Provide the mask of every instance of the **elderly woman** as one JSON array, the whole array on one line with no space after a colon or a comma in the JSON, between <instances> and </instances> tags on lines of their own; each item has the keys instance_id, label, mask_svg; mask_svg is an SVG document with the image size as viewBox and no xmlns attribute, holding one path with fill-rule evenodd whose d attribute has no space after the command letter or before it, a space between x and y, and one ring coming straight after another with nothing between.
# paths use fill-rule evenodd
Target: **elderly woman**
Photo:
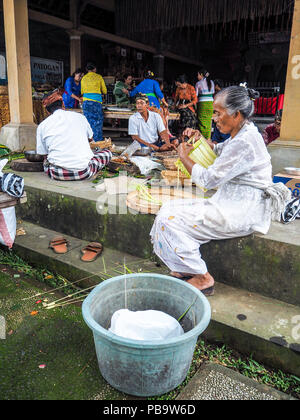
<instances>
[{"instance_id":1,"label":"elderly woman","mask_svg":"<svg viewBox=\"0 0 300 420\"><path fill-rule=\"evenodd\" d=\"M254 99L258 96L256 92L245 87L231 86L217 94L214 103L214 118L220 132L231 135L224 143L214 145L208 140L209 145L213 148L217 156L213 165L206 169L193 162L189 156L192 146L182 142L178 149L180 158L191 175L193 182L197 185L208 189L219 188L211 199L179 200L171 201L162 207L156 219L151 232L151 236L155 252L170 269L172 276L184 279L207 295L214 294L214 278L210 275L200 253L200 246L210 241L245 236L255 232L266 234L270 228L271 216L278 220L286 202L290 197L290 191L282 184L273 184L270 158L261 135L249 119L254 109ZM187 134L194 134L195 130L187 130Z\"/></svg>"}]
</instances>

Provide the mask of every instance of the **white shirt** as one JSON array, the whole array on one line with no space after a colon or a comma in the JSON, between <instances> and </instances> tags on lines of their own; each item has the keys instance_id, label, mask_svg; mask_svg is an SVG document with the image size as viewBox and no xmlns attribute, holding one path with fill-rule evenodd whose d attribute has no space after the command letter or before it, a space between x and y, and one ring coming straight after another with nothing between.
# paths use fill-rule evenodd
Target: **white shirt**
<instances>
[{"instance_id":1,"label":"white shirt","mask_svg":"<svg viewBox=\"0 0 300 420\"><path fill-rule=\"evenodd\" d=\"M128 131L129 135L133 136L137 136L141 139L151 144L153 144L157 142L159 138L160 133L166 130L161 116L157 113L148 110L148 118L147 123L139 112L132 115L129 119L129 126Z\"/></svg>"},{"instance_id":2,"label":"white shirt","mask_svg":"<svg viewBox=\"0 0 300 420\"><path fill-rule=\"evenodd\" d=\"M93 132L90 125L84 116L74 111L66 111L61 109L56 111L42 122L37 129L37 153L45 155L47 154L49 163L65 169L77 171L83 170L87 168L89 162L94 155L89 144L88 139L93 137Z\"/></svg>"},{"instance_id":3,"label":"white shirt","mask_svg":"<svg viewBox=\"0 0 300 420\"><path fill-rule=\"evenodd\" d=\"M196 91L196 94L198 98L198 102L202 102L211 101L213 100L213 95L215 92L215 86L213 81L211 79L211 88L209 91L206 78L203 79L199 81L198 81L195 87Z\"/></svg>"},{"instance_id":4,"label":"white shirt","mask_svg":"<svg viewBox=\"0 0 300 420\"><path fill-rule=\"evenodd\" d=\"M254 123L247 123L232 140L231 137L224 142L215 146L214 151L217 157L213 165L205 169L196 163L192 168L192 179L198 185L208 189L219 187L211 199L205 200L202 213L199 208L196 218L203 218L203 224L223 233L236 232L249 232L255 231L266 234L270 226L271 216L270 200L265 199L263 192L260 188L266 188L272 183L272 172L271 159L262 137ZM254 189L253 184L259 187Z\"/></svg>"}]
</instances>

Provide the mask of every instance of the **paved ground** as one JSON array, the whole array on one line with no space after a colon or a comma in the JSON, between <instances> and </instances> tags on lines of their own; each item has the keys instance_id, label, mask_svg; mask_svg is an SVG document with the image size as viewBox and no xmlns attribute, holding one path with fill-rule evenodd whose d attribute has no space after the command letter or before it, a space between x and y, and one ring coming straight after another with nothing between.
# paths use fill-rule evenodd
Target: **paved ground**
<instances>
[{"instance_id":1,"label":"paved ground","mask_svg":"<svg viewBox=\"0 0 300 420\"><path fill-rule=\"evenodd\" d=\"M24 278L22 273L19 278L9 274L5 268L0 274L0 314L5 317L6 327L6 334L5 339L0 339L0 398L4 400L52 400L56 399L77 400L136 400L140 399L120 393L107 384L99 372L92 334L82 319L80 306L71 305L47 311L38 300L47 297L49 301L60 298L60 294L45 294L46 288L32 280ZM209 365L209 369L205 368L195 375L184 391L180 394L179 399L199 400L208 399L290 399L289 397L272 389L258 384L254 381L232 371L216 365ZM42 292L41 297L31 297Z\"/></svg>"},{"instance_id":2,"label":"paved ground","mask_svg":"<svg viewBox=\"0 0 300 420\"><path fill-rule=\"evenodd\" d=\"M220 365L211 363L207 363L202 366L178 397L177 400L292 400L293 398L285 394L271 388L267 386L263 385L236 372Z\"/></svg>"},{"instance_id":3,"label":"paved ground","mask_svg":"<svg viewBox=\"0 0 300 420\"><path fill-rule=\"evenodd\" d=\"M212 309L212 321L209 328L204 333L208 340L226 343L229 339L229 345L246 354L252 353L256 359L272 366L280 361L279 369L288 370L299 376L300 340L292 334L296 325L292 322L299 316L299 307L244 290L217 282L215 295L209 298ZM24 228L27 234L16 238L15 248L25 260L33 261L39 264L43 262L51 271L60 273L73 281L91 276L96 276L91 279L92 284L97 284L98 279L105 270L113 277L124 272L124 261L131 271L158 272L164 274L169 274L165 266L157 267L154 262L142 259L105 247L102 256L93 263L86 264L80 261L80 250L87 242L65 235L71 244L70 251L64 255L56 255L48 247L49 240L58 235L57 232L24 221L20 226ZM90 286L90 279L79 284L86 287ZM291 241L294 235L289 235Z\"/></svg>"}]
</instances>

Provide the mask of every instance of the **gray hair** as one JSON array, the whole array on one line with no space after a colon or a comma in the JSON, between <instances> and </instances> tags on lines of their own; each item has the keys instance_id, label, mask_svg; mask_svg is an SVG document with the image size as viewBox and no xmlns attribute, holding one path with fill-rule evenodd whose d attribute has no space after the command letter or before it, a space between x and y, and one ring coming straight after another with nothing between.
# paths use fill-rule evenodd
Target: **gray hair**
<instances>
[{"instance_id":1,"label":"gray hair","mask_svg":"<svg viewBox=\"0 0 300 420\"><path fill-rule=\"evenodd\" d=\"M220 91L215 97L215 99L220 99L223 101L223 105L229 115L232 115L237 112L240 112L245 119L249 119L253 115L254 111L254 101L259 98L260 94L256 91L243 86L230 86Z\"/></svg>"}]
</instances>

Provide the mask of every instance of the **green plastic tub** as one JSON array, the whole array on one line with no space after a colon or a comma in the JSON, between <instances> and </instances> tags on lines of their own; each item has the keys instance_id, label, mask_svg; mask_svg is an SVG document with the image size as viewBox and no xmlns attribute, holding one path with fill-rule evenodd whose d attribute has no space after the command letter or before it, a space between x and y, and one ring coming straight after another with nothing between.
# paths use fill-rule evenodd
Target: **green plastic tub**
<instances>
[{"instance_id":1,"label":"green plastic tub","mask_svg":"<svg viewBox=\"0 0 300 420\"><path fill-rule=\"evenodd\" d=\"M100 372L107 382L115 388L127 394L144 397L164 394L175 388L184 381L189 369L198 337L208 326L211 316L210 304L204 295L194 287L183 281L167 276L150 273L143 273L116 277L105 281L96 286L84 301L82 306L83 318L93 332ZM126 308L132 311L155 310L162 311L178 319L193 302L193 305L181 322L185 333L179 337L161 341L141 341L122 338L108 331L113 313L118 310Z\"/></svg>"}]
</instances>

